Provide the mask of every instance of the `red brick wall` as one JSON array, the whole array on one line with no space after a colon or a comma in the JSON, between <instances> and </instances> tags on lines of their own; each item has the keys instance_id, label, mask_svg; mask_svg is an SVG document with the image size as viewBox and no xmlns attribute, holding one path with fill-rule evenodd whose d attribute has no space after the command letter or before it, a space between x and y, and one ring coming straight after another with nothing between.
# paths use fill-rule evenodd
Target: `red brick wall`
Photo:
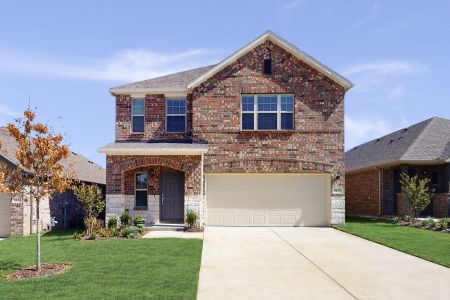
<instances>
[{"instance_id":1,"label":"red brick wall","mask_svg":"<svg viewBox=\"0 0 450 300\"><path fill-rule=\"evenodd\" d=\"M160 94L149 94L145 96L145 131L141 134L132 133L131 112L132 98L128 95L116 95L116 140L138 140L161 139L190 138L192 130L192 101L189 96L186 104L187 106L187 124L186 133L182 134L178 133L165 133L165 104L166 98Z\"/></svg>"},{"instance_id":2,"label":"red brick wall","mask_svg":"<svg viewBox=\"0 0 450 300\"><path fill-rule=\"evenodd\" d=\"M344 145L343 135L344 125L344 89L276 45L268 41L257 47L203 83L193 90L193 141L208 141L209 150L205 157L205 172L270 172L339 171L343 173ZM295 129L287 132L240 132L241 93L292 93L295 98ZM272 60L272 75L263 74L263 59L270 56Z\"/></svg>"},{"instance_id":3,"label":"red brick wall","mask_svg":"<svg viewBox=\"0 0 450 300\"><path fill-rule=\"evenodd\" d=\"M353 215L379 216L379 174L378 170L373 170L364 172L347 174L345 176L345 182L346 186L345 195L345 204L346 214Z\"/></svg>"},{"instance_id":4,"label":"red brick wall","mask_svg":"<svg viewBox=\"0 0 450 300\"><path fill-rule=\"evenodd\" d=\"M188 120L187 133L180 135L164 134L164 95L147 95L145 104L146 118L145 133L141 135L130 135L131 107L131 97L124 95L116 96L117 110L116 140L182 138L193 138L194 142L208 142L209 150L205 157L205 172L344 172L344 88L335 83L272 42L268 41L257 47L198 86L187 96ZM273 132L240 132L240 106L242 93L287 93L294 94L295 103L294 107L295 127L293 131ZM263 60L269 56L272 60L272 75L263 74ZM117 177L108 176L109 191L118 192L117 183L111 188L111 181ZM344 181L342 177L334 186L344 188ZM108 158L110 167L114 164L112 158Z\"/></svg>"}]
</instances>

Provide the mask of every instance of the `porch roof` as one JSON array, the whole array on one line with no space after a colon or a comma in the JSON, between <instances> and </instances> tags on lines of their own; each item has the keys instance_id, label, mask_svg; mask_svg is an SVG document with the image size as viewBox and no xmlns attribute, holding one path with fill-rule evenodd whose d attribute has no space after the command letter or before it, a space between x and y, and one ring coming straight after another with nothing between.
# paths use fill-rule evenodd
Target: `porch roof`
<instances>
[{"instance_id":1,"label":"porch roof","mask_svg":"<svg viewBox=\"0 0 450 300\"><path fill-rule=\"evenodd\" d=\"M113 143L103 146L96 151L110 155L200 155L208 151L208 144L182 143L154 143L132 142L119 142L117 143Z\"/></svg>"}]
</instances>

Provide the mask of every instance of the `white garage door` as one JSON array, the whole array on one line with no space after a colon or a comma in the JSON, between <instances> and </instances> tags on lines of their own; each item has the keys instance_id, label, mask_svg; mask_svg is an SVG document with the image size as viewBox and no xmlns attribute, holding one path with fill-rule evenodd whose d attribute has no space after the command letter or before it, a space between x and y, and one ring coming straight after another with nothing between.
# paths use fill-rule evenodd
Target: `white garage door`
<instances>
[{"instance_id":1,"label":"white garage door","mask_svg":"<svg viewBox=\"0 0 450 300\"><path fill-rule=\"evenodd\" d=\"M10 210L11 196L8 194L1 194L0 192L0 237L8 237L10 234Z\"/></svg>"},{"instance_id":2,"label":"white garage door","mask_svg":"<svg viewBox=\"0 0 450 300\"><path fill-rule=\"evenodd\" d=\"M206 179L207 225L226 226L330 226L330 176L326 174L207 174Z\"/></svg>"}]
</instances>

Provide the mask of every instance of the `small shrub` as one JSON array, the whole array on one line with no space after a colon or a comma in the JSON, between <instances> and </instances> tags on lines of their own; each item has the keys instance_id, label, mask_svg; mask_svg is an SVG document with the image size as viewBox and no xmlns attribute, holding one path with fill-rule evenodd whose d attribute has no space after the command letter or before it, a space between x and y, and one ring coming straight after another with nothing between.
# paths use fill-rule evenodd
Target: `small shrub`
<instances>
[{"instance_id":1,"label":"small shrub","mask_svg":"<svg viewBox=\"0 0 450 300\"><path fill-rule=\"evenodd\" d=\"M118 224L118 219L116 217L113 217L109 218L109 219L107 224L108 228L116 228Z\"/></svg>"},{"instance_id":2,"label":"small shrub","mask_svg":"<svg viewBox=\"0 0 450 300\"><path fill-rule=\"evenodd\" d=\"M145 220L142 216L138 214L138 215L135 216L134 221L134 225L140 228L146 227L145 226Z\"/></svg>"},{"instance_id":3,"label":"small shrub","mask_svg":"<svg viewBox=\"0 0 450 300\"><path fill-rule=\"evenodd\" d=\"M436 225L436 221L430 217L424 220L422 220L421 224L422 228L427 229L434 229L434 228Z\"/></svg>"},{"instance_id":4,"label":"small shrub","mask_svg":"<svg viewBox=\"0 0 450 300\"><path fill-rule=\"evenodd\" d=\"M390 221L392 224L396 224L400 222L401 221L400 217L396 216L395 216L391 218Z\"/></svg>"},{"instance_id":5,"label":"small shrub","mask_svg":"<svg viewBox=\"0 0 450 300\"><path fill-rule=\"evenodd\" d=\"M414 218L410 215L406 215L403 217L403 221L405 222L409 222L408 223L412 221L413 219Z\"/></svg>"},{"instance_id":6,"label":"small shrub","mask_svg":"<svg viewBox=\"0 0 450 300\"><path fill-rule=\"evenodd\" d=\"M197 213L194 210L190 209L189 209L186 214L186 221L187 225L191 228L196 226L197 221L198 217Z\"/></svg>"},{"instance_id":7,"label":"small shrub","mask_svg":"<svg viewBox=\"0 0 450 300\"><path fill-rule=\"evenodd\" d=\"M121 232L120 228L116 227L111 227L110 229L111 235L115 237L119 237L121 236Z\"/></svg>"},{"instance_id":8,"label":"small shrub","mask_svg":"<svg viewBox=\"0 0 450 300\"><path fill-rule=\"evenodd\" d=\"M443 218L440 222L442 225L443 230L445 230L450 229L450 218Z\"/></svg>"},{"instance_id":9,"label":"small shrub","mask_svg":"<svg viewBox=\"0 0 450 300\"><path fill-rule=\"evenodd\" d=\"M140 232L140 228L139 228L135 226L130 226L122 229L122 236L128 239L135 239L139 237Z\"/></svg>"},{"instance_id":10,"label":"small shrub","mask_svg":"<svg viewBox=\"0 0 450 300\"><path fill-rule=\"evenodd\" d=\"M90 240L96 240L97 238L97 233L98 232L94 231L90 234L89 239Z\"/></svg>"},{"instance_id":11,"label":"small shrub","mask_svg":"<svg viewBox=\"0 0 450 300\"><path fill-rule=\"evenodd\" d=\"M73 238L77 240L81 240L83 238L83 234L78 232L79 231L75 231L73 235Z\"/></svg>"},{"instance_id":12,"label":"small shrub","mask_svg":"<svg viewBox=\"0 0 450 300\"><path fill-rule=\"evenodd\" d=\"M120 217L120 221L122 226L126 227L131 225L132 221L132 218L129 212L125 211Z\"/></svg>"},{"instance_id":13,"label":"small shrub","mask_svg":"<svg viewBox=\"0 0 450 300\"><path fill-rule=\"evenodd\" d=\"M100 236L103 237L108 237L108 230L107 232L106 228L100 228L99 231Z\"/></svg>"},{"instance_id":14,"label":"small shrub","mask_svg":"<svg viewBox=\"0 0 450 300\"><path fill-rule=\"evenodd\" d=\"M84 223L86 228L86 235L91 236L93 232L95 232L97 228L98 221L96 217L89 217L84 219Z\"/></svg>"}]
</instances>

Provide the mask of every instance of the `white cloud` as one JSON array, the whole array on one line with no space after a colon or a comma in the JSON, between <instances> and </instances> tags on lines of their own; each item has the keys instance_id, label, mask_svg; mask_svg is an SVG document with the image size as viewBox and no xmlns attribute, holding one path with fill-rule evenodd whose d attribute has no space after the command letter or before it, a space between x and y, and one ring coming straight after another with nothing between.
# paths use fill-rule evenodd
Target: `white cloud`
<instances>
[{"instance_id":1,"label":"white cloud","mask_svg":"<svg viewBox=\"0 0 450 300\"><path fill-rule=\"evenodd\" d=\"M345 129L346 149L349 149L360 144L368 141L375 138L380 137L394 131L393 127L387 122L384 119L375 117L371 118L366 118L356 119L346 116L345 119Z\"/></svg>"},{"instance_id":2,"label":"white cloud","mask_svg":"<svg viewBox=\"0 0 450 300\"><path fill-rule=\"evenodd\" d=\"M285 2L280 8L280 10L288 10L293 9L306 3L306 0L287 0L289 1L285 1Z\"/></svg>"},{"instance_id":3,"label":"white cloud","mask_svg":"<svg viewBox=\"0 0 450 300\"><path fill-rule=\"evenodd\" d=\"M0 115L3 115L10 118L15 118L19 117L20 113L15 111L12 109L4 105L0 105Z\"/></svg>"},{"instance_id":4,"label":"white cloud","mask_svg":"<svg viewBox=\"0 0 450 300\"><path fill-rule=\"evenodd\" d=\"M428 68L424 65L416 62L400 61L385 61L387 62L365 63L360 63L352 65L343 70L343 74L348 76L356 74L367 73L375 73L381 75L393 75L413 73L421 72L426 70Z\"/></svg>"},{"instance_id":5,"label":"white cloud","mask_svg":"<svg viewBox=\"0 0 450 300\"><path fill-rule=\"evenodd\" d=\"M410 76L428 71L428 67L418 62L410 61L394 61L370 62L353 64L343 69L342 73L350 78L351 81L355 83L355 87L350 92L363 101L390 101L402 98L407 92L404 86L408 86L408 80L410 80Z\"/></svg>"},{"instance_id":6,"label":"white cloud","mask_svg":"<svg viewBox=\"0 0 450 300\"><path fill-rule=\"evenodd\" d=\"M179 71L186 69L204 66L216 61L213 57L213 51L205 49L193 49L175 53L165 53L150 51L143 49L125 49L112 56L104 58L87 58L65 59L61 61L44 57L44 58L22 53L23 54L0 53L0 70L10 72L39 76L48 76L63 77L93 80L128 81L134 81L146 79L163 75Z\"/></svg>"}]
</instances>

